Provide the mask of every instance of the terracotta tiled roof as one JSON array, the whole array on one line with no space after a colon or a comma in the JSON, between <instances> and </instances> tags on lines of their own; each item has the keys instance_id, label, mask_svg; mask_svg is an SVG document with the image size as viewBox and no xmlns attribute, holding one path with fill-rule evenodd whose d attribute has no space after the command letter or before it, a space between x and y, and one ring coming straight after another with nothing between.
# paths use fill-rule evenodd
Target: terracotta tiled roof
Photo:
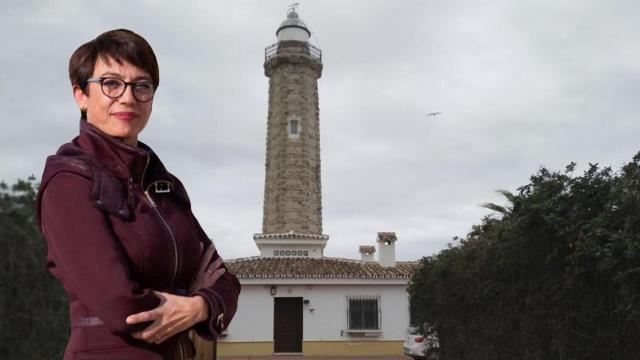
<instances>
[{"instance_id":1,"label":"terracotta tiled roof","mask_svg":"<svg viewBox=\"0 0 640 360\"><path fill-rule=\"evenodd\" d=\"M380 242L395 242L397 239L395 232L378 232L377 235L377 241Z\"/></svg>"},{"instance_id":2,"label":"terracotta tiled roof","mask_svg":"<svg viewBox=\"0 0 640 360\"><path fill-rule=\"evenodd\" d=\"M382 267L376 262L364 262L357 260L337 258L288 258L266 257L249 257L227 260L226 263L230 270L239 278L337 278L382 279L409 279L414 269L418 266L419 262L396 262L396 267Z\"/></svg>"},{"instance_id":3,"label":"terracotta tiled roof","mask_svg":"<svg viewBox=\"0 0 640 360\"><path fill-rule=\"evenodd\" d=\"M371 254L375 253L376 249L375 246L372 246L362 245L360 246L359 247L359 253L370 254Z\"/></svg>"}]
</instances>

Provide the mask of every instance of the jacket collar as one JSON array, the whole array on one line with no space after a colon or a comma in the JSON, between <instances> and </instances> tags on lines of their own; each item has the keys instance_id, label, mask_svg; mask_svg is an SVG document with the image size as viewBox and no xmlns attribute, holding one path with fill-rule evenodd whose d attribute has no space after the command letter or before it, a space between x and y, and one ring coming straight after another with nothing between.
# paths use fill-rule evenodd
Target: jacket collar
<instances>
[{"instance_id":1,"label":"jacket collar","mask_svg":"<svg viewBox=\"0 0 640 360\"><path fill-rule=\"evenodd\" d=\"M109 135L103 132L96 127L85 120L80 120L80 135L73 141L88 152L97 160L113 172L113 174L122 179L130 179L143 187L143 177L147 171L153 157L157 158L151 149L143 143L138 142L138 147L133 147L116 138Z\"/></svg>"}]
</instances>

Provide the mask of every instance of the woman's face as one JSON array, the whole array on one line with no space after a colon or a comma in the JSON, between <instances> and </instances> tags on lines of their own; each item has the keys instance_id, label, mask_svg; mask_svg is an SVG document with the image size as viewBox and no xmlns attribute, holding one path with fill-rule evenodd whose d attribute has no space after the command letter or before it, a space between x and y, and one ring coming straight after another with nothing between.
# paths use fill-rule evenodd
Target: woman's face
<instances>
[{"instance_id":1,"label":"woman's face","mask_svg":"<svg viewBox=\"0 0 640 360\"><path fill-rule=\"evenodd\" d=\"M99 82L89 82L86 93L77 85L73 87L74 95L77 103L81 109L86 109L87 115L87 121L95 126L103 132L111 136L122 139L127 144L136 147L138 134L143 130L147 123L151 113L153 100L142 103L134 98L131 85L126 86L125 92L119 97L111 98L104 95ZM111 58L108 64L98 57L91 78L110 77L115 77L128 82L137 82L141 81L152 82L151 76L144 70L125 61L119 64Z\"/></svg>"}]
</instances>

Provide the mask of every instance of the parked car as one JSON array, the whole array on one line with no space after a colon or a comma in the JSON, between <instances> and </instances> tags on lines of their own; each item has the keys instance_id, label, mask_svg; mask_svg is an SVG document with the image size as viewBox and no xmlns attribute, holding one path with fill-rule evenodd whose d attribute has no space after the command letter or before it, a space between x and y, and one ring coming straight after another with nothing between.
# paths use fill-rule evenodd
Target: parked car
<instances>
[{"instance_id":1,"label":"parked car","mask_svg":"<svg viewBox=\"0 0 640 360\"><path fill-rule=\"evenodd\" d=\"M420 327L409 327L407 337L404 343L404 353L416 360L439 360L439 343L437 333L429 326L425 325Z\"/></svg>"}]
</instances>

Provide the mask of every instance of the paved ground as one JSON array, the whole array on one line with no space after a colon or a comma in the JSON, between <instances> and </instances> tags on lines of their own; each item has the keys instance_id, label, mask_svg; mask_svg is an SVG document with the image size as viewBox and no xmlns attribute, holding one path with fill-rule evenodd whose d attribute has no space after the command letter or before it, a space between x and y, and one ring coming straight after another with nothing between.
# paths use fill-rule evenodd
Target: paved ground
<instances>
[{"instance_id":1,"label":"paved ground","mask_svg":"<svg viewBox=\"0 0 640 360\"><path fill-rule=\"evenodd\" d=\"M412 360L408 356L402 355L371 356L310 356L288 355L272 355L270 356L250 356L228 357L219 357L218 360L313 360L370 360Z\"/></svg>"}]
</instances>

